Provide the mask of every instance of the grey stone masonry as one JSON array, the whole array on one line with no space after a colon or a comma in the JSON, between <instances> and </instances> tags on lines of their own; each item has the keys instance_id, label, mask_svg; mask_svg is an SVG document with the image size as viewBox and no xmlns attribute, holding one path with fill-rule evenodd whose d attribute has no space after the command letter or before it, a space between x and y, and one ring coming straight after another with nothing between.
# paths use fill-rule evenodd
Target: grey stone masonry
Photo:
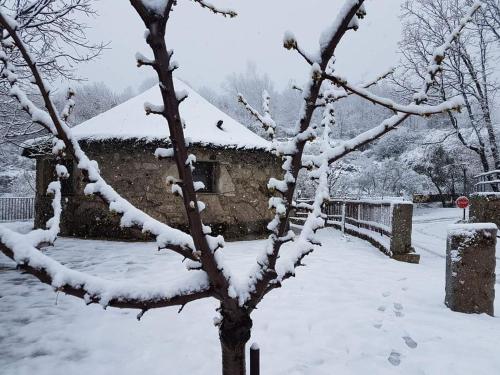
<instances>
[{"instance_id":1,"label":"grey stone masonry","mask_svg":"<svg viewBox=\"0 0 500 375\"><path fill-rule=\"evenodd\" d=\"M415 253L411 243L412 233L413 203L394 203L392 207L392 224L390 250L392 254L392 258L396 260L412 263L419 263L420 255Z\"/></svg>"},{"instance_id":2,"label":"grey stone masonry","mask_svg":"<svg viewBox=\"0 0 500 375\"><path fill-rule=\"evenodd\" d=\"M445 303L451 310L466 313L485 313L494 316L495 280L495 275L496 257L495 259L497 226L492 223L477 223L475 224L456 224L449 227L447 243L446 272L446 292Z\"/></svg>"},{"instance_id":3,"label":"grey stone masonry","mask_svg":"<svg viewBox=\"0 0 500 375\"><path fill-rule=\"evenodd\" d=\"M213 167L213 192L198 192L198 199L207 205L202 214L204 224L211 226L213 234L223 234L227 240L253 239L268 236L267 225L274 215L268 208L269 193L267 186L270 177L282 175L280 159L268 152L256 150L225 149L192 145L189 151L195 155L198 162L210 163ZM188 231L187 218L181 199L171 194L171 188L166 182L168 176L177 177L177 167L172 159L157 160L154 155L156 148L165 145L146 142L109 141L81 143L90 158L97 161L103 177L116 191L133 204L154 218L175 228ZM122 228L120 224L121 217L113 213L98 197L85 195L84 190L86 183L81 173L69 160L66 164L71 175L70 179L63 182L63 207L61 230L62 235L89 238L120 239L131 240L150 240L152 237L136 228ZM37 162L37 193L35 205L35 226L39 228L44 227L47 220L52 214L50 197L45 194L48 183L54 179L54 161L49 157L38 157Z\"/></svg>"},{"instance_id":4,"label":"grey stone masonry","mask_svg":"<svg viewBox=\"0 0 500 375\"><path fill-rule=\"evenodd\" d=\"M469 221L476 223L487 223L489 222L494 223L498 226L500 226L500 193L490 192L485 192L481 193L475 193L470 196Z\"/></svg>"}]
</instances>

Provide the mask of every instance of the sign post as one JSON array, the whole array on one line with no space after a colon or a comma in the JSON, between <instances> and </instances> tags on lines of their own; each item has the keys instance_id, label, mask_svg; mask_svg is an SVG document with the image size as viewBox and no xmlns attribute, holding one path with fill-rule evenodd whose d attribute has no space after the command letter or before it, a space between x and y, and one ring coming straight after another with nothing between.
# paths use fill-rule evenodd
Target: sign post
<instances>
[{"instance_id":1,"label":"sign post","mask_svg":"<svg viewBox=\"0 0 500 375\"><path fill-rule=\"evenodd\" d=\"M463 219L465 222L466 218L466 209L469 205L469 200L468 198L464 196L459 196L461 197L457 198L456 203L457 207L462 208L463 210Z\"/></svg>"}]
</instances>

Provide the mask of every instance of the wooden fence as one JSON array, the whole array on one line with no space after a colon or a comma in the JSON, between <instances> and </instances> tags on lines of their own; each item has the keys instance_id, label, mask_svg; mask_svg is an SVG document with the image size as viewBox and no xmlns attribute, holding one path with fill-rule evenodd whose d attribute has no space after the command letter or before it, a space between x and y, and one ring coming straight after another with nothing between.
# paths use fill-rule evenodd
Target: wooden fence
<instances>
[{"instance_id":1,"label":"wooden fence","mask_svg":"<svg viewBox=\"0 0 500 375\"><path fill-rule=\"evenodd\" d=\"M411 202L376 200L353 200L331 199L323 205L323 211L325 215L326 225L339 229L346 233L368 241L387 255L395 259L415 263L419 262L419 255L415 254L411 244L413 204ZM291 218L291 224L299 225L306 220L307 212L298 209ZM306 204L313 202L305 200Z\"/></svg>"},{"instance_id":2,"label":"wooden fence","mask_svg":"<svg viewBox=\"0 0 500 375\"><path fill-rule=\"evenodd\" d=\"M35 210L34 211L35 197L0 197L0 222L21 221L25 221L33 219Z\"/></svg>"},{"instance_id":3,"label":"wooden fence","mask_svg":"<svg viewBox=\"0 0 500 375\"><path fill-rule=\"evenodd\" d=\"M474 176L475 182L474 186L475 188L475 192L500 192L500 170L494 170L492 171Z\"/></svg>"}]
</instances>

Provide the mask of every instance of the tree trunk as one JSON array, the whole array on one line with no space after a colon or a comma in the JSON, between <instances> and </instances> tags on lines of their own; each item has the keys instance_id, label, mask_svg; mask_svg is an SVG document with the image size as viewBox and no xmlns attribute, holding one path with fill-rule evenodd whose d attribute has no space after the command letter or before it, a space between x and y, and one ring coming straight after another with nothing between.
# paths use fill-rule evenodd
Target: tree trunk
<instances>
[{"instance_id":1,"label":"tree trunk","mask_svg":"<svg viewBox=\"0 0 500 375\"><path fill-rule=\"evenodd\" d=\"M219 335L222 352L222 375L246 375L246 354L245 350L246 344L250 338L251 334L252 321L248 313L244 311L225 311L221 308L222 320L219 330Z\"/></svg>"},{"instance_id":2,"label":"tree trunk","mask_svg":"<svg viewBox=\"0 0 500 375\"><path fill-rule=\"evenodd\" d=\"M222 355L222 370L223 375L246 375L246 365L245 350L246 342L238 343L234 345L229 345L221 339Z\"/></svg>"}]
</instances>

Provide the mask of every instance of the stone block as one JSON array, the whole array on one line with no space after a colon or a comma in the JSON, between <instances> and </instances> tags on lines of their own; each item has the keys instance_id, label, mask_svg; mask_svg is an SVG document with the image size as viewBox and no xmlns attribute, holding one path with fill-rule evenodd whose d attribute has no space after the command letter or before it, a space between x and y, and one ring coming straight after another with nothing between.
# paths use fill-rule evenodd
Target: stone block
<instances>
[{"instance_id":1,"label":"stone block","mask_svg":"<svg viewBox=\"0 0 500 375\"><path fill-rule=\"evenodd\" d=\"M413 210L413 204L409 203L394 203L392 209L392 233L390 245L390 250L392 254L392 258L401 261L412 263L419 263L420 256L415 253L411 243Z\"/></svg>"},{"instance_id":2,"label":"stone block","mask_svg":"<svg viewBox=\"0 0 500 375\"><path fill-rule=\"evenodd\" d=\"M445 303L451 310L466 313L486 313L493 316L494 312L495 282L495 275L496 257L495 259L497 226L492 223L479 223L475 224L459 224L450 226L447 241L446 274L446 292Z\"/></svg>"},{"instance_id":3,"label":"stone block","mask_svg":"<svg viewBox=\"0 0 500 375\"><path fill-rule=\"evenodd\" d=\"M470 195L469 221L476 223L494 223L498 226L500 226L500 193L488 192L484 193L477 193Z\"/></svg>"}]
</instances>

